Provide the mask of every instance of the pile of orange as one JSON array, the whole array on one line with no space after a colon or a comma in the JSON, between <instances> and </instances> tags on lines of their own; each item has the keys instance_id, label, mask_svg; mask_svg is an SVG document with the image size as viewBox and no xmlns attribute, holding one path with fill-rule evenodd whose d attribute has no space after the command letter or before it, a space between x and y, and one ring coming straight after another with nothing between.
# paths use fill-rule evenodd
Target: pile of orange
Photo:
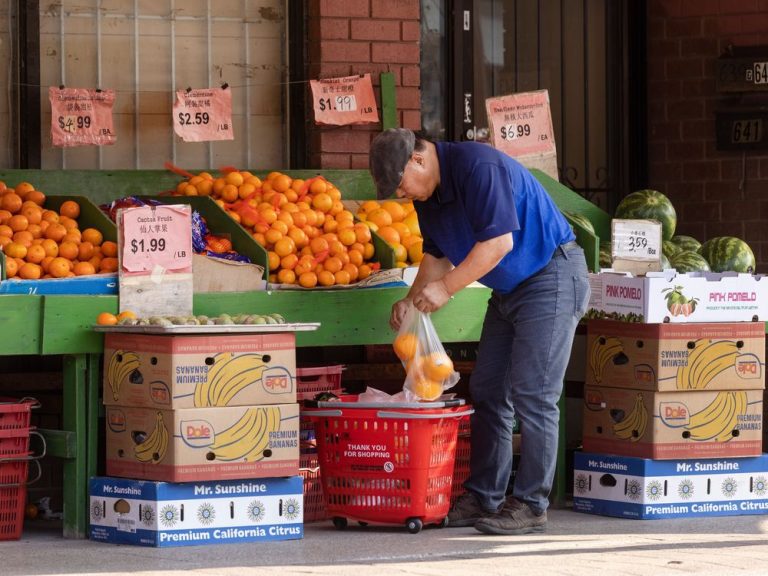
<instances>
[{"instance_id":1,"label":"pile of orange","mask_svg":"<svg viewBox=\"0 0 768 576\"><path fill-rule=\"evenodd\" d=\"M443 382L450 377L454 370L453 362L444 351L436 351L430 352L422 349L416 334L412 332L403 332L398 335L393 342L393 349L404 365L407 373L405 385L417 396L424 400L436 400L443 392Z\"/></svg>"},{"instance_id":2,"label":"pile of orange","mask_svg":"<svg viewBox=\"0 0 768 576\"><path fill-rule=\"evenodd\" d=\"M188 196L209 196L236 221L242 225L268 253L269 282L284 284L296 284L306 288L350 284L368 277L379 264L373 263L374 250L370 225L355 221L354 214L344 207L341 191L321 176L305 180L291 177L279 172L271 172L263 180L249 172L232 170L218 177L202 171L177 185L176 194Z\"/></svg>"},{"instance_id":3,"label":"pile of orange","mask_svg":"<svg viewBox=\"0 0 768 576\"><path fill-rule=\"evenodd\" d=\"M419 264L423 257L423 242L417 216L412 201L403 202L392 200L387 200L380 203L374 200L370 200L363 203L358 210L357 215L358 219L365 222L393 248L398 267L402 267Z\"/></svg>"},{"instance_id":4,"label":"pile of orange","mask_svg":"<svg viewBox=\"0 0 768 576\"><path fill-rule=\"evenodd\" d=\"M80 206L73 199L63 202L58 211L47 209L45 194L26 181L13 188L0 181L0 249L6 254L6 278L34 279L71 277L116 271L118 266L117 246L114 242L104 241L102 233L94 228L87 228L81 231L77 220L80 213Z\"/></svg>"}]
</instances>

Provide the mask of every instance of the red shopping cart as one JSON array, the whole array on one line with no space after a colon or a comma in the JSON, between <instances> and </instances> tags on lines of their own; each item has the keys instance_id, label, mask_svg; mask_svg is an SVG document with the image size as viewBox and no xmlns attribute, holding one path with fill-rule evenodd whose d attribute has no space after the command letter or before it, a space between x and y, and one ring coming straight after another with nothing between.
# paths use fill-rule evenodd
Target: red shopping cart
<instances>
[{"instance_id":1,"label":"red shopping cart","mask_svg":"<svg viewBox=\"0 0 768 576\"><path fill-rule=\"evenodd\" d=\"M304 413L314 421L318 455L327 512L337 529L345 529L350 519L364 525L371 523L403 524L410 533L419 533L425 524L445 525L450 504L459 419L473 411L463 400L449 400L444 402L412 403L364 403L348 401L318 402L316 407L305 408Z\"/></svg>"}]
</instances>

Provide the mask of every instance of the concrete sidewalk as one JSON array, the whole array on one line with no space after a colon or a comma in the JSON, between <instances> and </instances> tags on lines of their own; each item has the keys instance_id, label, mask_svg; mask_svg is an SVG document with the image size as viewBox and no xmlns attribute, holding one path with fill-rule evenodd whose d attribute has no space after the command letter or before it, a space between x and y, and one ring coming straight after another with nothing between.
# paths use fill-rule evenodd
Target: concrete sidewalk
<instances>
[{"instance_id":1,"label":"concrete sidewalk","mask_svg":"<svg viewBox=\"0 0 768 576\"><path fill-rule=\"evenodd\" d=\"M563 510L550 510L548 532L516 537L485 536L470 528L426 528L415 536L398 527L360 527L352 523L346 531L337 531L329 521L306 525L304 540L255 544L219 545L159 549L112 545L81 540L63 540L57 531L26 529L20 541L0 542L0 573L4 576L31 575L221 575L234 576L259 575L334 575L338 576L389 575L470 575L477 576L545 574L592 576L604 574L639 575L693 574L700 575L768 575L768 516L745 516L646 521L605 518Z\"/></svg>"}]
</instances>

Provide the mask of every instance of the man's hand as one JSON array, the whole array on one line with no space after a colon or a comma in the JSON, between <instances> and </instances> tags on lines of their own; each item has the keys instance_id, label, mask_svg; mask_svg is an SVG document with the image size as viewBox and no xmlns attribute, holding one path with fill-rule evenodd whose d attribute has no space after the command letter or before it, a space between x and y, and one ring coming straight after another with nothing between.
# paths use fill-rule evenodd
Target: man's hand
<instances>
[{"instance_id":1,"label":"man's hand","mask_svg":"<svg viewBox=\"0 0 768 576\"><path fill-rule=\"evenodd\" d=\"M405 298L398 301L392 306L390 320L390 325L395 331L399 331L400 326L411 303L411 298Z\"/></svg>"},{"instance_id":2,"label":"man's hand","mask_svg":"<svg viewBox=\"0 0 768 576\"><path fill-rule=\"evenodd\" d=\"M447 303L451 296L443 279L427 283L420 292L414 296L413 302L415 307L423 313L429 313L437 310Z\"/></svg>"}]
</instances>

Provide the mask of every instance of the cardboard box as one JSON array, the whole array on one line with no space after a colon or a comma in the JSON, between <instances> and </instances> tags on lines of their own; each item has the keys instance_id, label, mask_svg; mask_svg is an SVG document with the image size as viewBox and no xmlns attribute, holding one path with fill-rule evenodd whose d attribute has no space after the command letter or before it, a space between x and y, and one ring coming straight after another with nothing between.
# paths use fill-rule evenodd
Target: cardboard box
<instances>
[{"instance_id":1,"label":"cardboard box","mask_svg":"<svg viewBox=\"0 0 768 576\"><path fill-rule=\"evenodd\" d=\"M54 295L58 294L79 295L118 295L118 286L117 273L105 273L68 278L53 278L37 280L24 280L16 278L4 280L0 280L0 294ZM0 250L0 261L4 256ZM5 266L1 261L0 265Z\"/></svg>"},{"instance_id":2,"label":"cardboard box","mask_svg":"<svg viewBox=\"0 0 768 576\"><path fill-rule=\"evenodd\" d=\"M753 456L762 454L763 390L659 392L603 387L584 387L583 448L589 452L658 459L711 458Z\"/></svg>"},{"instance_id":3,"label":"cardboard box","mask_svg":"<svg viewBox=\"0 0 768 576\"><path fill-rule=\"evenodd\" d=\"M573 508L577 511L615 517L641 519L768 514L768 455L764 454L751 458L695 460L674 460L664 461L576 452L574 458Z\"/></svg>"},{"instance_id":4,"label":"cardboard box","mask_svg":"<svg viewBox=\"0 0 768 576\"><path fill-rule=\"evenodd\" d=\"M284 333L192 335L156 335L133 333L107 333L105 337L103 389L103 402L108 405L169 408L175 409L212 406L242 406L291 403L297 400L295 332Z\"/></svg>"},{"instance_id":5,"label":"cardboard box","mask_svg":"<svg viewBox=\"0 0 768 576\"><path fill-rule=\"evenodd\" d=\"M186 482L204 480L254 478L297 475L299 464L299 405L293 404L167 410L110 406L106 407L106 472L112 476L174 482Z\"/></svg>"},{"instance_id":6,"label":"cardboard box","mask_svg":"<svg viewBox=\"0 0 768 576\"><path fill-rule=\"evenodd\" d=\"M266 289L266 282L263 278L264 272L263 268L256 264L234 261L194 253L193 258L193 293L231 292L262 291Z\"/></svg>"},{"instance_id":7,"label":"cardboard box","mask_svg":"<svg viewBox=\"0 0 768 576\"><path fill-rule=\"evenodd\" d=\"M677 274L673 269L660 272L651 272L642 277L635 277L628 274L604 272L589 275L591 291L588 314L592 317L602 314L609 314L612 318L650 323L711 322L744 322L768 320L768 282L763 275L738 274L734 272Z\"/></svg>"},{"instance_id":8,"label":"cardboard box","mask_svg":"<svg viewBox=\"0 0 768 576\"><path fill-rule=\"evenodd\" d=\"M295 477L236 481L218 481L194 483L168 483L106 477L94 477L89 481L90 504L90 521L89 536L91 540L119 544L159 547L301 539L303 535L303 512L302 477Z\"/></svg>"},{"instance_id":9,"label":"cardboard box","mask_svg":"<svg viewBox=\"0 0 768 576\"><path fill-rule=\"evenodd\" d=\"M589 320L587 324L586 385L665 391L696 389L725 390L764 389L765 377L762 368L765 364L765 324L761 322L662 324L642 324L605 320Z\"/></svg>"}]
</instances>

